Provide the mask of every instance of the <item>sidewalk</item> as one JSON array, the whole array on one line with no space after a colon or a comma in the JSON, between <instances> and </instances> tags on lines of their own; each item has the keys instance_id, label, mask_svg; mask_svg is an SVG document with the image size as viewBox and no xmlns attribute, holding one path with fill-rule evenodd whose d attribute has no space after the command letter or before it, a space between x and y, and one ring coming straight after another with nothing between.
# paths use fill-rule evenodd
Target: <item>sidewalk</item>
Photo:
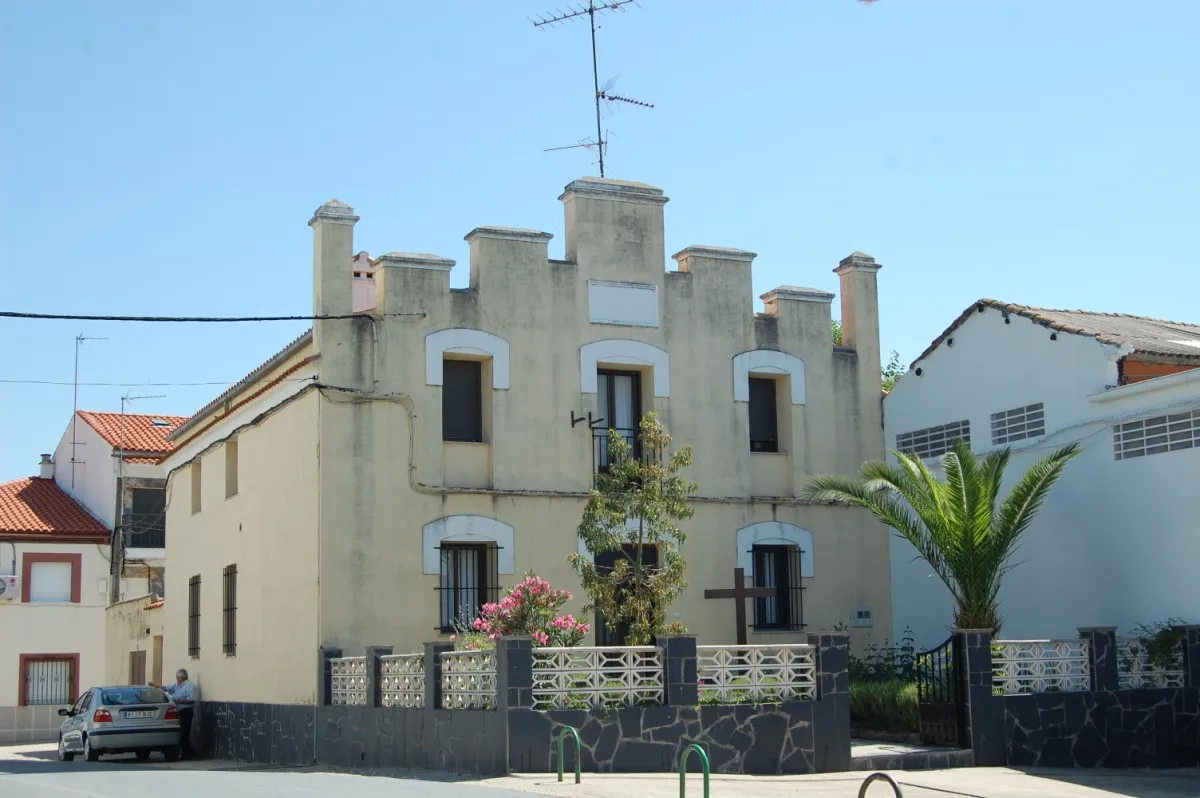
<instances>
[{"instance_id":1,"label":"sidewalk","mask_svg":"<svg viewBox=\"0 0 1200 798\"><path fill-rule=\"evenodd\" d=\"M901 786L905 798L946 798L953 795L974 798L1112 798L1119 796L1134 798L1200 798L1200 770L1154 771L1040 770L1033 774L1002 768L972 768L937 771L889 773ZM580 786L573 783L573 773L564 773L564 784L556 783L557 775L520 775L477 782L481 785L528 793L579 798L677 798L679 791L678 774L644 776L583 774ZM712 776L710 798L855 798L868 773L841 773L791 777ZM895 794L886 783L876 782L867 791L868 798L890 798ZM687 796L703 796L701 776L688 774Z\"/></svg>"}]
</instances>

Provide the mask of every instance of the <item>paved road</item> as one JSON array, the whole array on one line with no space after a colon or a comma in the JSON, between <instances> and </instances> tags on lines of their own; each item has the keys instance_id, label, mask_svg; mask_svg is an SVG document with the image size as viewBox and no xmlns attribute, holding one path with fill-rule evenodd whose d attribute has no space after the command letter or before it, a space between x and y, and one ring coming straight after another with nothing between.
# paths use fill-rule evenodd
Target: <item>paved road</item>
<instances>
[{"instance_id":1,"label":"paved road","mask_svg":"<svg viewBox=\"0 0 1200 798\"><path fill-rule=\"evenodd\" d=\"M147 763L121 759L105 759L95 763L77 761L60 764L51 750L17 749L0 749L0 795L4 798L130 798L135 795L156 798L275 798L283 796L299 798L341 796L362 798L528 798L528 794L466 782L460 783L352 775L302 770L251 769L223 770L211 763L169 765L156 758Z\"/></svg>"},{"instance_id":2,"label":"paved road","mask_svg":"<svg viewBox=\"0 0 1200 798\"><path fill-rule=\"evenodd\" d=\"M674 798L678 793L678 776L601 776L585 774L581 786L575 786L570 775L560 786L552 775L522 775L484 781L451 781L452 777L429 774L427 779L406 778L404 773L347 774L309 769L280 769L245 767L212 762L166 764L160 760L144 763L116 760L58 763L51 746L0 748L0 798L129 798L136 795L157 798L277 798L330 798L530 798L530 794L579 798ZM904 798L1200 798L1200 771L1041 771L1031 774L1001 768L892 773L903 786ZM801 777L745 777L713 776L711 798L855 798L865 774L842 773ZM890 798L892 791L883 784L876 784L869 790L869 798ZM702 795L699 778L689 782L688 794L697 798Z\"/></svg>"}]
</instances>

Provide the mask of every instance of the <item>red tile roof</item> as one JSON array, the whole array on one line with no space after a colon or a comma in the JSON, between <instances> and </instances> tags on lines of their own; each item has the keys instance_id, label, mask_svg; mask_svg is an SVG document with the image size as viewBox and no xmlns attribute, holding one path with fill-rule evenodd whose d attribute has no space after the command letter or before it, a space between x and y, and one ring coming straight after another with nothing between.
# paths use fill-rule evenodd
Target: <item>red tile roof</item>
<instances>
[{"instance_id":1,"label":"red tile roof","mask_svg":"<svg viewBox=\"0 0 1200 798\"><path fill-rule=\"evenodd\" d=\"M110 534L107 528L57 485L54 480L31 477L0 484L0 539L51 539L63 542L107 542Z\"/></svg>"},{"instance_id":2,"label":"red tile roof","mask_svg":"<svg viewBox=\"0 0 1200 798\"><path fill-rule=\"evenodd\" d=\"M151 610L163 607L165 604L165 599L161 598L146 605L145 609Z\"/></svg>"},{"instance_id":3,"label":"red tile roof","mask_svg":"<svg viewBox=\"0 0 1200 798\"><path fill-rule=\"evenodd\" d=\"M77 414L98 432L115 449L133 452L141 452L158 456L127 458L127 462L156 463L175 446L166 437L188 419L184 416L174 416L86 411L80 410Z\"/></svg>"}]
</instances>

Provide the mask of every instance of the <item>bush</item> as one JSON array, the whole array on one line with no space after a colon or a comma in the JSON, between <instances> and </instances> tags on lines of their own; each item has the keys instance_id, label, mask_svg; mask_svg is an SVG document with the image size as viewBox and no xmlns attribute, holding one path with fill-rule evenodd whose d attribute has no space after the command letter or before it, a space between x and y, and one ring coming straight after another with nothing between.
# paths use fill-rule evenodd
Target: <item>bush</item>
<instances>
[{"instance_id":1,"label":"bush","mask_svg":"<svg viewBox=\"0 0 1200 798\"><path fill-rule=\"evenodd\" d=\"M588 624L578 620L572 615L558 615L558 610L574 596L567 591L554 589L547 580L540 578L530 571L521 582L509 589L500 602L482 605L480 616L467 628L456 627L457 634L451 637L458 650L475 650L494 648L495 641L502 636L531 636L534 646L574 647L579 645L589 630Z\"/></svg>"},{"instance_id":2,"label":"bush","mask_svg":"<svg viewBox=\"0 0 1200 798\"><path fill-rule=\"evenodd\" d=\"M915 683L898 679L883 681L850 682L850 697L851 724L857 730L881 731L903 733L919 733L919 718L917 689Z\"/></svg>"},{"instance_id":3,"label":"bush","mask_svg":"<svg viewBox=\"0 0 1200 798\"><path fill-rule=\"evenodd\" d=\"M898 645L889 645L886 640L883 645L873 644L867 647L862 657L851 654L849 658L849 677L852 684L857 682L898 680L906 682L916 682L916 663L915 640L910 628L905 628Z\"/></svg>"}]
</instances>

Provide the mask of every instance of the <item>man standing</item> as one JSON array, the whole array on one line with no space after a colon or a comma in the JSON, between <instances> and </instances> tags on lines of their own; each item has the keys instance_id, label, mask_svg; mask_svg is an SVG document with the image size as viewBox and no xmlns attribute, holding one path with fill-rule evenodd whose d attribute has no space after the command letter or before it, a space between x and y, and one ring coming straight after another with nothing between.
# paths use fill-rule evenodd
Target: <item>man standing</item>
<instances>
[{"instance_id":1,"label":"man standing","mask_svg":"<svg viewBox=\"0 0 1200 798\"><path fill-rule=\"evenodd\" d=\"M176 673L176 684L168 686L159 687L174 700L179 709L181 736L180 752L183 759L192 759L191 738L191 729L194 713L194 705L198 697L198 691L195 685L188 679L188 672L184 669L179 669Z\"/></svg>"}]
</instances>

